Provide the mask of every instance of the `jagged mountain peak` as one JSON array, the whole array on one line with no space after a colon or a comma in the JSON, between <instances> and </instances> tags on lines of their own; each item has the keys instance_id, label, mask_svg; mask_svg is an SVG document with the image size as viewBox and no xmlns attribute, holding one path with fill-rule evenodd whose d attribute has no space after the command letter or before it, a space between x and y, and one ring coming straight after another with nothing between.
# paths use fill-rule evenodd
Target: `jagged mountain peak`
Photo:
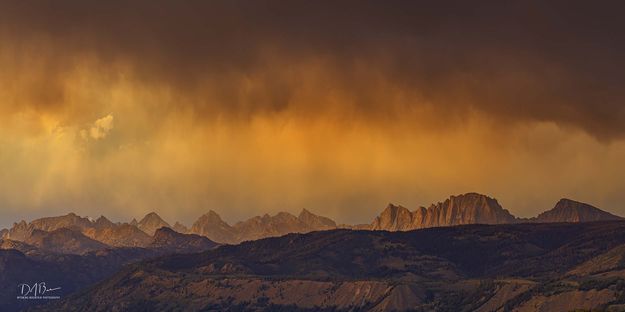
<instances>
[{"instance_id":1,"label":"jagged mountain peak","mask_svg":"<svg viewBox=\"0 0 625 312\"><path fill-rule=\"evenodd\" d=\"M277 215L272 216L274 217L272 218L281 218L294 219L298 219L293 214L286 212L279 212L275 214Z\"/></svg>"},{"instance_id":2,"label":"jagged mountain peak","mask_svg":"<svg viewBox=\"0 0 625 312\"><path fill-rule=\"evenodd\" d=\"M338 227L337 226L336 222L329 218L317 215L311 212L306 209L303 209L298 216L297 219L303 223L307 226L312 230L316 230L331 229Z\"/></svg>"},{"instance_id":3,"label":"jagged mountain peak","mask_svg":"<svg viewBox=\"0 0 625 312\"><path fill-rule=\"evenodd\" d=\"M388 203L385 209L384 209L382 213L388 213L395 214L399 212L400 211L406 210L410 211L407 208L401 205L394 204L392 203Z\"/></svg>"},{"instance_id":4,"label":"jagged mountain peak","mask_svg":"<svg viewBox=\"0 0 625 312\"><path fill-rule=\"evenodd\" d=\"M91 221L85 217L81 217L72 212L61 216L47 217L36 219L27 224L23 223L19 223L18 227L24 227L22 230L28 231L33 229L37 229L47 231L53 231L57 229L64 228L74 228L82 230L93 226Z\"/></svg>"},{"instance_id":5,"label":"jagged mountain peak","mask_svg":"<svg viewBox=\"0 0 625 312\"><path fill-rule=\"evenodd\" d=\"M422 228L478 223L485 224L492 224L513 223L517 222L516 218L510 214L507 210L503 209L496 199L490 197L479 193L473 192L469 193L451 196L444 201L432 205L428 208L421 207L412 212L404 207L390 203L373 222L370 229L377 230L386 230L393 231L410 230Z\"/></svg>"},{"instance_id":6,"label":"jagged mountain peak","mask_svg":"<svg viewBox=\"0 0 625 312\"><path fill-rule=\"evenodd\" d=\"M172 228L172 229L177 232L181 233L186 234L189 230L185 225L180 222L176 221Z\"/></svg>"},{"instance_id":7,"label":"jagged mountain peak","mask_svg":"<svg viewBox=\"0 0 625 312\"><path fill-rule=\"evenodd\" d=\"M13 225L14 226L20 226L25 225L23 226L27 225L27 222L24 220L22 220L18 222L14 222Z\"/></svg>"},{"instance_id":8,"label":"jagged mountain peak","mask_svg":"<svg viewBox=\"0 0 625 312\"><path fill-rule=\"evenodd\" d=\"M162 218L155 212L151 212L147 214L146 214L142 220L140 222L142 221L154 219L154 220L159 219L157 220L162 220Z\"/></svg>"},{"instance_id":9,"label":"jagged mountain peak","mask_svg":"<svg viewBox=\"0 0 625 312\"><path fill-rule=\"evenodd\" d=\"M300 213L299 216L304 215L308 215L313 213L311 212L305 208L303 208Z\"/></svg>"},{"instance_id":10,"label":"jagged mountain peak","mask_svg":"<svg viewBox=\"0 0 625 312\"><path fill-rule=\"evenodd\" d=\"M444 202L433 206L430 208L446 210L445 218L445 222L451 224L440 224L443 225L452 225L477 223L488 224L516 223L516 218L510 212L502 207L495 198L473 192L452 196Z\"/></svg>"},{"instance_id":11,"label":"jagged mountain peak","mask_svg":"<svg viewBox=\"0 0 625 312\"><path fill-rule=\"evenodd\" d=\"M102 215L93 222L99 227L113 227L115 224L108 219Z\"/></svg>"},{"instance_id":12,"label":"jagged mountain peak","mask_svg":"<svg viewBox=\"0 0 625 312\"><path fill-rule=\"evenodd\" d=\"M498 209L503 209L496 199L483 194L472 192L463 194L455 195L451 195L447 200L446 198L445 203L447 202L454 203L458 205L475 206L479 206Z\"/></svg>"},{"instance_id":13,"label":"jagged mountain peak","mask_svg":"<svg viewBox=\"0 0 625 312\"><path fill-rule=\"evenodd\" d=\"M235 243L236 241L235 233L232 227L222 219L218 213L210 209L209 211L196 220L192 225L191 229L187 232L205 236L209 238L210 240L221 243Z\"/></svg>"},{"instance_id":14,"label":"jagged mountain peak","mask_svg":"<svg viewBox=\"0 0 625 312\"><path fill-rule=\"evenodd\" d=\"M222 221L222 219L220 215L216 212L213 210L209 210L209 211L200 217L201 218L215 219L221 221Z\"/></svg>"},{"instance_id":15,"label":"jagged mountain peak","mask_svg":"<svg viewBox=\"0 0 625 312\"><path fill-rule=\"evenodd\" d=\"M155 212L150 212L142 219L137 223L137 227L143 231L150 236L154 235L156 230L162 227L170 227L170 225L165 221Z\"/></svg>"},{"instance_id":16,"label":"jagged mountain peak","mask_svg":"<svg viewBox=\"0 0 625 312\"><path fill-rule=\"evenodd\" d=\"M376 230L387 230L391 231L404 230L408 230L412 225L413 216L411 212L406 208L400 205L396 205L392 203L389 203L379 216L375 218L371 225L371 229Z\"/></svg>"}]
</instances>

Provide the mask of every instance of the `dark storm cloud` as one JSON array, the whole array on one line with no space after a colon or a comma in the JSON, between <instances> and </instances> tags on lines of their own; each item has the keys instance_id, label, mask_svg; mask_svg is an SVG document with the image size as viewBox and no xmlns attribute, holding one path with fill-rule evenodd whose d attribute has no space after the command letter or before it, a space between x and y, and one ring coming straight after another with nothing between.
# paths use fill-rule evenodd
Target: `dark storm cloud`
<instances>
[{"instance_id":1,"label":"dark storm cloud","mask_svg":"<svg viewBox=\"0 0 625 312\"><path fill-rule=\"evenodd\" d=\"M625 92L622 87L625 77L625 21L622 17L625 2L529 1L508 2L496 1L183 1L3 1L0 5L0 48L19 54L20 47L45 42L36 57L46 59L45 78L52 78L47 88L40 88L39 102L61 103L62 96L54 81L74 60L86 55L95 55L103 66L117 62L128 64L142 83L168 84L183 94L202 94L208 80L220 100L218 104L199 101L187 101L198 112L215 110L244 116L259 111L279 111L298 104L291 101L291 92L303 82L296 79L300 64L319 58L330 84L317 86L319 95L333 88L350 95L357 104L356 110L362 118L384 115L393 116L424 102L431 103L442 116L461 114L470 110L515 122L542 120L581 128L601 139L621 138L625 131ZM237 99L240 83L246 76L261 73L261 92L252 94L255 99ZM419 99L396 105L384 100L389 85ZM304 111L314 115L318 108L306 107ZM380 76L386 82L384 89L378 85ZM296 71L294 75L284 74L288 70Z\"/></svg>"}]
</instances>

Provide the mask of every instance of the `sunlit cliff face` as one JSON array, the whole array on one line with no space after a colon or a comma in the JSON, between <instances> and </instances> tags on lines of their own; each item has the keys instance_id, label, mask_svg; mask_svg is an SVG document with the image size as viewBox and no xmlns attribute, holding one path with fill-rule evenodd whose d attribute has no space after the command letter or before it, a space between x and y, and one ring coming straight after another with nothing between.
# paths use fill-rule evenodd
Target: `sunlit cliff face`
<instances>
[{"instance_id":1,"label":"sunlit cliff face","mask_svg":"<svg viewBox=\"0 0 625 312\"><path fill-rule=\"evenodd\" d=\"M484 7L460 1L430 7L407 3L384 4L359 1L321 4L306 2L190 2L184 3L73 1L27 3L11 0L0 4L0 220L3 227L18 219L73 212L83 215L104 215L123 221L154 210L169 220L189 221L212 208L231 221L267 212L309 210L349 223L367 222L390 201L412 208L445 199L448 195L474 191L495 196L503 206L519 216L530 216L553 206L560 197L572 197L624 215L625 104L622 19L618 15L620 2L593 9L570 2L561 4L497 4Z\"/></svg>"}]
</instances>

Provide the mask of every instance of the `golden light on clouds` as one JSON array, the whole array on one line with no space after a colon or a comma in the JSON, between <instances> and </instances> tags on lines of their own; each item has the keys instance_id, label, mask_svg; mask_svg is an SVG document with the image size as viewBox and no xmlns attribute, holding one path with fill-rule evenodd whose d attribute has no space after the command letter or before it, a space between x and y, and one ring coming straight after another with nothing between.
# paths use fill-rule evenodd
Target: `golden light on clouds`
<instances>
[{"instance_id":1,"label":"golden light on clouds","mask_svg":"<svg viewBox=\"0 0 625 312\"><path fill-rule=\"evenodd\" d=\"M113 123L114 117L110 114L96 120L92 126L88 129L81 130L80 134L83 139L91 138L97 140L105 138L109 134L107 133L113 129Z\"/></svg>"},{"instance_id":2,"label":"golden light on clouds","mask_svg":"<svg viewBox=\"0 0 625 312\"><path fill-rule=\"evenodd\" d=\"M390 201L412 208L441 200L452 194L476 191L494 196L517 216L531 216L550 207L561 197L573 197L623 215L625 154L621 81L622 60L613 59L615 47L590 60L586 48L568 49L578 41L560 36L562 46L551 46L551 36L559 35L562 26L547 17L535 17L531 9L493 8L511 16L511 23L494 15L489 20L457 19L433 20L419 8L402 8L424 18L400 15L393 7L375 8L363 4L346 16L349 6L338 5L336 16L314 5L305 11L289 6L271 5L278 12L298 12L302 20L294 21L275 16L276 12L249 4L239 11L224 3L167 4L170 14L164 17L154 5L137 2L121 13L100 2L58 4L49 8L10 2L0 5L0 95L0 216L6 225L20 218L73 212L94 216L102 214L124 221L153 210L170 220L190 221L212 208L231 221L267 212L310 210L350 223L368 222ZM529 18L546 25L545 38L512 22ZM496 22L503 29L486 38L481 31ZM426 9L465 11L467 4L455 3L455 7ZM327 24L311 27L306 23L323 16ZM605 38L593 35L588 44L602 46ZM459 38L455 30L468 28L472 31Z\"/></svg>"}]
</instances>

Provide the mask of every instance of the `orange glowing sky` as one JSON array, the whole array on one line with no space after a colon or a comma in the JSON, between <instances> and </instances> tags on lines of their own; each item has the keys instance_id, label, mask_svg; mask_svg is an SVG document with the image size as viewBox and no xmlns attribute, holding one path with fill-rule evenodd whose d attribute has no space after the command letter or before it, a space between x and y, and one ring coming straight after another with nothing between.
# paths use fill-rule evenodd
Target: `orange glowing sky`
<instances>
[{"instance_id":1,"label":"orange glowing sky","mask_svg":"<svg viewBox=\"0 0 625 312\"><path fill-rule=\"evenodd\" d=\"M602 7L590 7L570 1L558 3L480 4L448 0L436 5L403 2L197 1L180 3L153 1L9 1L0 3L0 228L14 221L71 212L92 216L105 215L114 220L128 220L154 210L168 220L188 223L212 208L230 222L267 212L287 211L296 213L305 208L344 223L368 223L389 201L413 208L446 199L450 195L474 191L491 195L516 216L527 217L552 207L561 196L587 202L625 216L625 141L625 73L622 2L607 3Z\"/></svg>"}]
</instances>

